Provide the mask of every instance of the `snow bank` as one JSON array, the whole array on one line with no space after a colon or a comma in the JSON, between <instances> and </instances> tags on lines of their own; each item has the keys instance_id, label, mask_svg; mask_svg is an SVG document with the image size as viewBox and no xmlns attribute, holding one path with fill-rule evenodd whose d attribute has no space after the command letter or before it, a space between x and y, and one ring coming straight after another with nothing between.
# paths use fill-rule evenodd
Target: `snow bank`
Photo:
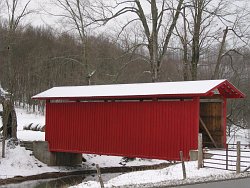
<instances>
[{"instance_id":1,"label":"snow bank","mask_svg":"<svg viewBox=\"0 0 250 188\"><path fill-rule=\"evenodd\" d=\"M108 184L111 188L111 186L116 186L134 184L151 183L155 183L170 180L179 180L183 179L182 169L181 164L177 164L163 169L161 170L153 170L142 172L134 172L122 175L112 179L109 182L108 180ZM228 173L230 172L220 170L203 168L198 170L197 167L197 163L196 161L194 162L187 162L186 164L187 178L191 178L206 177L212 175L218 175L224 173Z\"/></svg>"},{"instance_id":2,"label":"snow bank","mask_svg":"<svg viewBox=\"0 0 250 188\"><path fill-rule=\"evenodd\" d=\"M155 183L166 182L167 181L172 182L175 180L181 180L183 179L182 170L181 164L177 164L160 170L153 170L134 172L129 173L121 175L112 179L105 183L105 187L121 186L125 186L134 185L140 186L140 184L150 184ZM197 163L196 161L194 162L186 162L185 165L186 165L187 177L190 181L191 180L199 178L220 175L225 174L229 174L230 172L229 171L205 168L197 169ZM82 188L99 187L99 183L97 182L89 181L91 182L84 182L80 184L77 186L72 186L75 188Z\"/></svg>"},{"instance_id":3,"label":"snow bank","mask_svg":"<svg viewBox=\"0 0 250 188\"><path fill-rule=\"evenodd\" d=\"M145 159L137 158L131 161L125 162L124 163L123 157L114 156L100 155L87 154L83 154L83 157L87 160L84 164L88 165L86 166L90 166L93 164L99 164L100 167L108 167L127 166L136 166L147 165L151 165L163 163L167 163L168 161L163 160L149 159Z\"/></svg>"},{"instance_id":4,"label":"snow bank","mask_svg":"<svg viewBox=\"0 0 250 188\"><path fill-rule=\"evenodd\" d=\"M44 141L45 139L45 132L36 131L26 130L21 130L17 131L17 137L19 140L26 141Z\"/></svg>"},{"instance_id":5,"label":"snow bank","mask_svg":"<svg viewBox=\"0 0 250 188\"><path fill-rule=\"evenodd\" d=\"M33 152L25 150L25 148L19 146L13 146L13 145L10 147L6 147L6 158L4 158L0 157L0 178L2 179L9 178L20 175L23 176L38 174L46 172L55 172L59 170L56 168L49 167L39 161L30 154ZM1 144L0 149L3 148Z\"/></svg>"}]
</instances>

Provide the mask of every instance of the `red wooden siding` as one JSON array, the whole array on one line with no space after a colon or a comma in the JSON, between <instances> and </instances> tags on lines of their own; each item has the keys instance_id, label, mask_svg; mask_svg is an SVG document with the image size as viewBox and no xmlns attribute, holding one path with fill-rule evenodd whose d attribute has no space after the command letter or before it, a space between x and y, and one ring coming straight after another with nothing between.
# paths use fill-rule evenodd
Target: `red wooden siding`
<instances>
[{"instance_id":1,"label":"red wooden siding","mask_svg":"<svg viewBox=\"0 0 250 188\"><path fill-rule=\"evenodd\" d=\"M174 160L179 160L179 150L184 151L184 158L188 159L188 153L190 149L197 149L197 141L199 125L199 100L192 101L173 101L139 102L83 102L61 103L46 103L46 139L49 143L49 147L50 151L66 152L89 153L103 154L121 156L151 158Z\"/></svg>"}]
</instances>

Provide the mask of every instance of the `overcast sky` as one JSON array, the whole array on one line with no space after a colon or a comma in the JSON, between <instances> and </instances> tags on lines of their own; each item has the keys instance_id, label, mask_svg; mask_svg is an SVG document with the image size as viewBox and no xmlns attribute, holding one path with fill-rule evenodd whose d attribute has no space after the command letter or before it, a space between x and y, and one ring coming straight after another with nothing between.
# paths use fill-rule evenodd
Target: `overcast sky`
<instances>
[{"instance_id":1,"label":"overcast sky","mask_svg":"<svg viewBox=\"0 0 250 188\"><path fill-rule=\"evenodd\" d=\"M31 2L29 8L30 10L34 10L37 12L27 16L22 22L23 25L30 23L35 26L47 26L58 29L60 31L61 31L67 27L63 26L61 20L59 20L63 18L50 15L49 13L57 14L58 15L62 14L62 10L56 6L52 3L52 0L31 0ZM120 17L115 21L117 21L114 25L114 20L113 22L109 22L106 26L98 30L102 32L105 33L112 33L112 32L116 27L117 31L124 25L121 23L127 22L128 19L134 18L133 14L127 14L126 16ZM246 2L250 1L250 0L232 0L232 5L235 7L243 8L246 6ZM23 7L28 0L20 0L18 1L22 4L20 5L20 9L21 11ZM8 14L7 15L7 10L6 8L2 11L1 15L6 18ZM145 1L147 0L142 0L144 8L147 10L145 11L150 10L146 8L149 4ZM106 0L103 2L107 3L109 1L113 1L111 0ZM245 18L248 19L250 18Z\"/></svg>"},{"instance_id":2,"label":"overcast sky","mask_svg":"<svg viewBox=\"0 0 250 188\"><path fill-rule=\"evenodd\" d=\"M58 23L58 21L59 17L54 17L56 16L49 15L49 13L53 13L58 14L62 13L62 11L52 3L52 0L31 0L29 7L30 10L36 10L37 12L25 18L26 23L27 22L31 22L31 23L36 26L45 25L53 25ZM244 8L246 6L246 2L249 2L249 0L231 0L233 5L236 7L240 7ZM21 6L20 11L24 5L28 0L19 0ZM147 11L147 9L148 3L144 3L147 1L145 0L141 0L142 2L142 4ZM5 7L4 10L2 12L2 16L5 17L7 16L7 11ZM106 0L103 2L107 3L109 1L114 2L111 0ZM133 16L131 13L130 16ZM215 3L216 0L214 0ZM125 19L127 18L122 18Z\"/></svg>"}]
</instances>

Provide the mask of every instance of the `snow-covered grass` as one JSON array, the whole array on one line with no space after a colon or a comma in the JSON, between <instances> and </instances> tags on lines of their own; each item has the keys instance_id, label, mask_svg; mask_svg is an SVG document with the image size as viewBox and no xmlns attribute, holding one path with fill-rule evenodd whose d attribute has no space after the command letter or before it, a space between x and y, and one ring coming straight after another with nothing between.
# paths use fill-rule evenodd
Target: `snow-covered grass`
<instances>
[{"instance_id":1,"label":"snow-covered grass","mask_svg":"<svg viewBox=\"0 0 250 188\"><path fill-rule=\"evenodd\" d=\"M168 180L178 180L183 179L182 169L181 164L177 164L172 166L165 168L161 170L150 170L143 172L134 172L122 175L112 179L107 183L111 185L115 185L125 185L132 184L151 183L155 183ZM186 165L187 174L188 178L203 177L205 177L211 175L222 174L221 170L202 169L198 170L197 167L197 162L187 162Z\"/></svg>"},{"instance_id":2,"label":"snow-covered grass","mask_svg":"<svg viewBox=\"0 0 250 188\"><path fill-rule=\"evenodd\" d=\"M182 169L181 164L177 164L160 170L149 170L145 171L133 172L121 175L112 179L105 183L105 187L107 188L117 186L122 186L137 185L137 187L140 187L140 184L145 184L150 183L148 184L164 182L169 182L169 184L173 183L175 181L182 180L183 178ZM195 161L193 162L187 162L185 163L187 175L187 177L190 181L193 179L201 178L205 177L222 175L223 174L227 174L231 173L229 171L213 169L205 168L197 169L197 162ZM84 182L80 184L77 186L72 186L72 188L94 188L99 187L100 184L98 182L90 181L88 182Z\"/></svg>"},{"instance_id":3,"label":"snow-covered grass","mask_svg":"<svg viewBox=\"0 0 250 188\"><path fill-rule=\"evenodd\" d=\"M114 156L100 155L84 154L83 156L87 161L87 162L83 164L90 166L93 164L99 164L100 167L108 167L127 166L133 166L150 165L163 163L168 161L152 159L145 159L137 158L131 161L125 162L122 157Z\"/></svg>"},{"instance_id":4,"label":"snow-covered grass","mask_svg":"<svg viewBox=\"0 0 250 188\"><path fill-rule=\"evenodd\" d=\"M47 172L53 172L58 171L58 168L49 167L39 161L30 154L33 152L25 150L25 148L18 146L20 145L15 146L13 145L9 147L6 147L6 151L5 158L0 157L0 178L2 179L9 178L20 175L25 176L37 174ZM2 145L1 144L0 149L2 149Z\"/></svg>"}]
</instances>

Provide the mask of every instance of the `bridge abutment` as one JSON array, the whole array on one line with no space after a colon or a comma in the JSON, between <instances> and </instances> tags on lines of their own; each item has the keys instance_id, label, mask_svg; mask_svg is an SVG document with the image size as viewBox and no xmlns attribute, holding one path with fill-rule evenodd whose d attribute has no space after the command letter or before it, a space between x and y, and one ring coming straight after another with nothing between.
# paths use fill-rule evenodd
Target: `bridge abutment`
<instances>
[{"instance_id":1,"label":"bridge abutment","mask_svg":"<svg viewBox=\"0 0 250 188\"><path fill-rule=\"evenodd\" d=\"M49 149L48 142L44 141L34 141L33 144L33 153L36 158L40 161L48 165L49 166L71 166L78 165L82 163L82 154L76 153L55 152L50 152Z\"/></svg>"}]
</instances>

